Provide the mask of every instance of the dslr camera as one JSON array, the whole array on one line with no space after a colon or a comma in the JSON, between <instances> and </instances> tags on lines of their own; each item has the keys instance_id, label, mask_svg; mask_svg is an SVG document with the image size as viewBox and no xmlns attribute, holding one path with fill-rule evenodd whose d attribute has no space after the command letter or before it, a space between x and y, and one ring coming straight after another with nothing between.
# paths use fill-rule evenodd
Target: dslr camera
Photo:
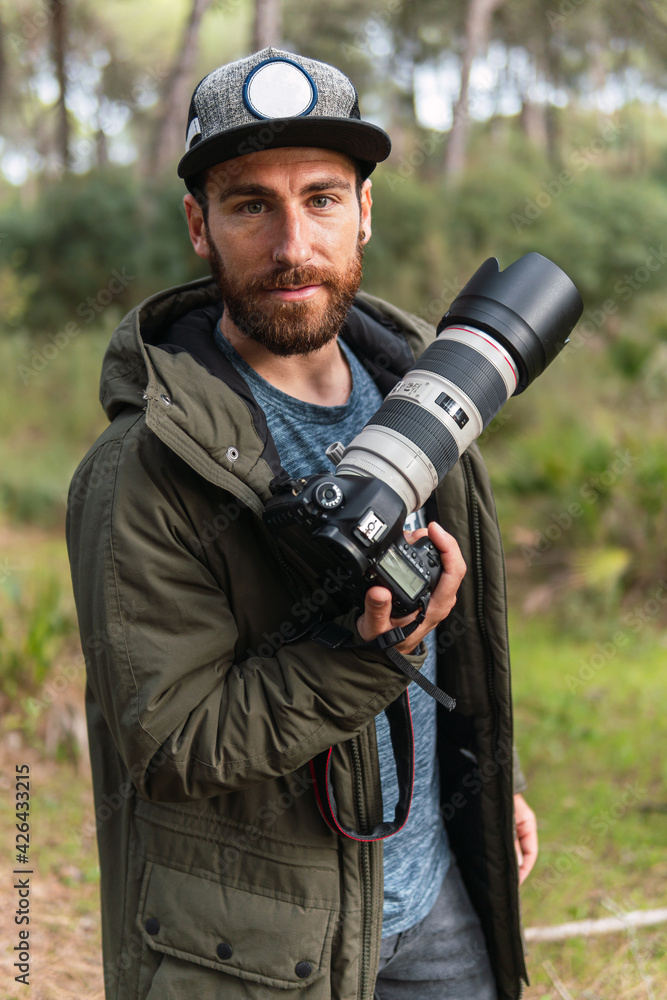
<instances>
[{"instance_id":1,"label":"dslr camera","mask_svg":"<svg viewBox=\"0 0 667 1000\"><path fill-rule=\"evenodd\" d=\"M335 467L333 474L320 473L289 483L266 504L263 519L286 550L321 580L333 577L339 581L350 608L362 604L367 588L378 583L392 591L392 614L400 617L425 608L441 573L440 553L426 537L408 545L402 531L406 516L420 508L466 449L475 441L511 396L523 392L559 353L584 309L577 287L559 267L538 253L528 253L501 272L497 258L488 258L461 291L438 326L436 339L386 397L379 409L347 447L336 441L326 452Z\"/></svg>"}]
</instances>

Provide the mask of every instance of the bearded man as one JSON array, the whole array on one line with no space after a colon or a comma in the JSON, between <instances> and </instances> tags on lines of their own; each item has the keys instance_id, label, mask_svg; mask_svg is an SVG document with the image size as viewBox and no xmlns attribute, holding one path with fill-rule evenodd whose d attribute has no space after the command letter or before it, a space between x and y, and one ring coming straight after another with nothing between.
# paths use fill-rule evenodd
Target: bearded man
<instances>
[{"instance_id":1,"label":"bearded man","mask_svg":"<svg viewBox=\"0 0 667 1000\"><path fill-rule=\"evenodd\" d=\"M371 171L391 150L385 132L360 118L356 91L335 67L269 48L210 73L193 92L180 175L190 189L184 201L193 249L210 263L212 277L156 294L128 315L114 335L102 368L101 400L112 423L77 469L69 496L68 543L88 679L87 707L101 866L105 989L108 1000L252 1000L299 990L310 1000L492 1000L515 1000L524 978L517 889L536 857L535 823L514 774L502 552L488 480L476 447L471 447L426 504L427 526L405 525L408 541L427 535L440 553L442 572L422 622L395 646L399 659L457 695L457 711L447 712L414 683L409 687L414 728L414 787L406 793L399 779L408 745L393 745L385 709L406 701L408 681L376 639L417 617L392 618L392 593L375 585L352 611L296 570L261 520L264 506L278 485L328 467L325 448L355 436L435 335L428 324L358 290L364 246L371 236ZM349 639L335 647L319 642L311 624L332 620ZM327 753L330 781L320 796L308 763ZM391 824L402 808L413 795L408 822ZM375 837L389 823L393 837Z\"/></svg>"}]
</instances>

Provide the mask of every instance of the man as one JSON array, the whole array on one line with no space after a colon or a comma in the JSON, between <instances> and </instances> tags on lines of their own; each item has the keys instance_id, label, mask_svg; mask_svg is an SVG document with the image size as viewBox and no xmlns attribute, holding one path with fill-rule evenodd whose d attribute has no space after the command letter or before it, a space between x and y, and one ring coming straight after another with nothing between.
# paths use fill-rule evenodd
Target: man
<instances>
[{"instance_id":1,"label":"man","mask_svg":"<svg viewBox=\"0 0 667 1000\"><path fill-rule=\"evenodd\" d=\"M476 449L472 447L427 503L428 526L407 533L411 541L426 533L439 551L443 570L422 623L396 646L399 662L419 668L458 698L456 712L442 710L415 684L409 686L415 724L415 785L410 819L385 843L373 833L406 806L384 710L405 702L406 678L375 639L415 618L392 619L390 591L372 586L362 608L344 609L338 596L299 572L262 522L263 506L279 483L326 468L325 446L356 433L434 335L428 325L370 296L357 295L363 249L371 234L370 172L391 149L384 131L360 120L355 90L338 69L272 48L213 72L194 90L180 174L190 189L184 201L194 250L209 262L214 277L154 295L123 320L105 356L100 397L112 422L76 471L69 500L68 543L88 677L87 704L101 866L105 987L108 999L262 998L300 987L311 1000L515 998L525 977L519 929L514 811L526 875L537 851L534 819L512 778L512 741L502 556L488 480ZM333 620L347 640L336 648L320 643L311 625ZM317 787L309 763L326 754L329 784Z\"/></svg>"}]
</instances>

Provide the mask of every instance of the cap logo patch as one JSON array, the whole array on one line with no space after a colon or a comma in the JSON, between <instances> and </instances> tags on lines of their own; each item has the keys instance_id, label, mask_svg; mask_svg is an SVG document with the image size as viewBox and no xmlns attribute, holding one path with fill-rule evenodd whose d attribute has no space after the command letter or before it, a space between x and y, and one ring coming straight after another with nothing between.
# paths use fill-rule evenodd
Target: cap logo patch
<instances>
[{"instance_id":1,"label":"cap logo patch","mask_svg":"<svg viewBox=\"0 0 667 1000\"><path fill-rule=\"evenodd\" d=\"M314 107L318 100L317 86L309 74L295 62L282 58L273 58L257 65L247 76L243 88L243 100L249 111L257 118L283 118L307 115Z\"/></svg>"},{"instance_id":2,"label":"cap logo patch","mask_svg":"<svg viewBox=\"0 0 667 1000\"><path fill-rule=\"evenodd\" d=\"M189 125L186 138L186 152L190 149L195 139L199 139L201 136L201 129L198 117L194 117Z\"/></svg>"}]
</instances>

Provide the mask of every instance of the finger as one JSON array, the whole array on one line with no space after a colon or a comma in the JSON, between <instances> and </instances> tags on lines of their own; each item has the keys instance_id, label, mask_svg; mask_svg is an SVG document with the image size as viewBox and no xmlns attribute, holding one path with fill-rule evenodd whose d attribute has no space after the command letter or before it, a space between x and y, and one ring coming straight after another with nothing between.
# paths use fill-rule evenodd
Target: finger
<instances>
[{"instance_id":1,"label":"finger","mask_svg":"<svg viewBox=\"0 0 667 1000\"><path fill-rule=\"evenodd\" d=\"M531 854L521 852L519 855L519 885L523 884L523 883L530 873L537 859L537 853Z\"/></svg>"},{"instance_id":2,"label":"finger","mask_svg":"<svg viewBox=\"0 0 667 1000\"><path fill-rule=\"evenodd\" d=\"M428 533L428 529L424 527L420 528L406 531L404 529L404 534L405 540L409 542L410 544L414 544L419 538L425 537Z\"/></svg>"},{"instance_id":3,"label":"finger","mask_svg":"<svg viewBox=\"0 0 667 1000\"><path fill-rule=\"evenodd\" d=\"M357 628L362 638L366 641L370 641L378 636L398 626L405 626L413 621L420 612L416 611L406 616L398 618L391 617L392 603L392 595L388 588L373 585L365 595L364 612L357 622Z\"/></svg>"},{"instance_id":4,"label":"finger","mask_svg":"<svg viewBox=\"0 0 667 1000\"><path fill-rule=\"evenodd\" d=\"M537 831L531 828L524 832L518 827L517 829L521 854L519 872L519 884L522 884L529 874L533 867L537 859L538 853Z\"/></svg>"},{"instance_id":5,"label":"finger","mask_svg":"<svg viewBox=\"0 0 667 1000\"><path fill-rule=\"evenodd\" d=\"M459 573L462 580L466 567L459 545L455 538L436 522L432 521L428 526L428 536L440 553L443 566L446 572Z\"/></svg>"},{"instance_id":6,"label":"finger","mask_svg":"<svg viewBox=\"0 0 667 1000\"><path fill-rule=\"evenodd\" d=\"M385 615L389 617L388 613L391 609L392 595L387 587L377 586L373 586L367 591L365 601L365 609L372 621L377 621L384 620Z\"/></svg>"},{"instance_id":7,"label":"finger","mask_svg":"<svg viewBox=\"0 0 667 1000\"><path fill-rule=\"evenodd\" d=\"M520 792L514 795L515 818L517 842L520 847L519 883L522 883L531 871L537 859L539 847L538 842L537 822L535 814L526 802Z\"/></svg>"},{"instance_id":8,"label":"finger","mask_svg":"<svg viewBox=\"0 0 667 1000\"><path fill-rule=\"evenodd\" d=\"M390 591L386 587L374 586L366 593L364 603L364 612L356 624L360 634L365 641L370 641L390 628L390 615L392 599Z\"/></svg>"},{"instance_id":9,"label":"finger","mask_svg":"<svg viewBox=\"0 0 667 1000\"><path fill-rule=\"evenodd\" d=\"M466 565L457 542L454 537L433 521L429 526L429 538L438 549L440 553L443 571L431 595L427 616L432 623L440 621L450 613L456 602L456 597L460 585L466 571Z\"/></svg>"}]
</instances>

